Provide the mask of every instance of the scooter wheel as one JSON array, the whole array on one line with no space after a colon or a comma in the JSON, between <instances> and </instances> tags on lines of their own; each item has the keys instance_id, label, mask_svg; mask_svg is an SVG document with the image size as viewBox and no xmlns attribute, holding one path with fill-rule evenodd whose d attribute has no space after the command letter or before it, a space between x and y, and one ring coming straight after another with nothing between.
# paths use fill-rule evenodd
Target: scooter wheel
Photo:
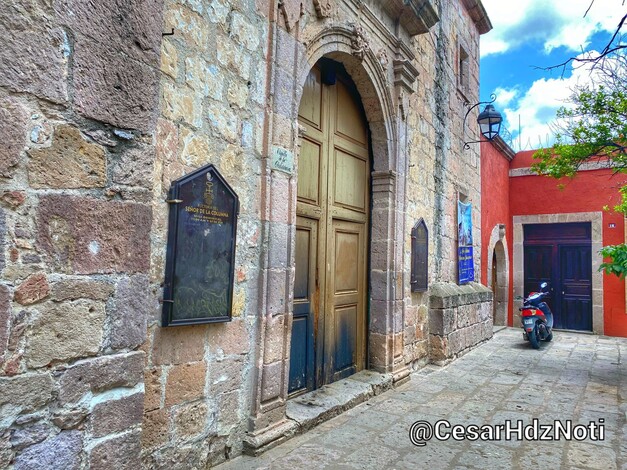
<instances>
[{"instance_id":1,"label":"scooter wheel","mask_svg":"<svg viewBox=\"0 0 627 470\"><path fill-rule=\"evenodd\" d=\"M539 349L539 344L537 332L535 328L528 332L529 341L534 349Z\"/></svg>"}]
</instances>

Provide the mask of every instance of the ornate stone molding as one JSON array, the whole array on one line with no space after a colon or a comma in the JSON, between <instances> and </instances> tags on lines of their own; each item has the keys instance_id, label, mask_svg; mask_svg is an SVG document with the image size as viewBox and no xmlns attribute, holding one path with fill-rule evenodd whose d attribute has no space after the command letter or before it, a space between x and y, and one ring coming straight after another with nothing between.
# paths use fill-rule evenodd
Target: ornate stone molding
<instances>
[{"instance_id":1,"label":"ornate stone molding","mask_svg":"<svg viewBox=\"0 0 627 470\"><path fill-rule=\"evenodd\" d=\"M302 2L297 0L279 0L279 8L283 15L288 32L290 32L299 21L303 13Z\"/></svg>"},{"instance_id":2,"label":"ornate stone molding","mask_svg":"<svg viewBox=\"0 0 627 470\"><path fill-rule=\"evenodd\" d=\"M318 18L321 19L326 18L331 16L332 8L332 4L331 0L313 0L314 5Z\"/></svg>"},{"instance_id":3,"label":"ornate stone molding","mask_svg":"<svg viewBox=\"0 0 627 470\"><path fill-rule=\"evenodd\" d=\"M402 119L405 120L409 110L409 97L414 91L414 83L419 75L418 71L409 60L403 59L396 59L393 61L394 75L394 81L400 114Z\"/></svg>"},{"instance_id":4,"label":"ornate stone molding","mask_svg":"<svg viewBox=\"0 0 627 470\"><path fill-rule=\"evenodd\" d=\"M358 25L353 25L353 35L351 39L351 44L352 54L360 60L363 60L370 47L364 28Z\"/></svg>"},{"instance_id":5,"label":"ornate stone molding","mask_svg":"<svg viewBox=\"0 0 627 470\"><path fill-rule=\"evenodd\" d=\"M381 48L377 54L376 56L379 63L384 71L386 70L389 63L389 57L385 48Z\"/></svg>"},{"instance_id":6,"label":"ornate stone molding","mask_svg":"<svg viewBox=\"0 0 627 470\"><path fill-rule=\"evenodd\" d=\"M413 85L419 75L419 71L413 65L410 60L402 59L396 59L393 61L394 73L394 85L403 89L412 94L414 90Z\"/></svg>"}]
</instances>

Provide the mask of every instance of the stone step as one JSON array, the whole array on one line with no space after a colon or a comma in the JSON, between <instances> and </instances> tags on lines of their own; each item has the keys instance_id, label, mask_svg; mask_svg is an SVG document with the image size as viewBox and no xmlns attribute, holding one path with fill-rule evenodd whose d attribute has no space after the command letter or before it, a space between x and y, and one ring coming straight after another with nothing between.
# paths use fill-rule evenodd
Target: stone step
<instances>
[{"instance_id":1,"label":"stone step","mask_svg":"<svg viewBox=\"0 0 627 470\"><path fill-rule=\"evenodd\" d=\"M368 370L364 370L349 377L288 400L286 413L287 417L298 424L298 432L304 432L393 387L393 374L383 374Z\"/></svg>"}]
</instances>

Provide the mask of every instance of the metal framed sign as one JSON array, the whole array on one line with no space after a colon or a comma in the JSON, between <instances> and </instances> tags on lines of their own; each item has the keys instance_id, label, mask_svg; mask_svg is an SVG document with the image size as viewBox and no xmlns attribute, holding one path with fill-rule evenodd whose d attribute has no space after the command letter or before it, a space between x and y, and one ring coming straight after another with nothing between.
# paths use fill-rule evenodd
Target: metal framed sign
<instances>
[{"instance_id":1,"label":"metal framed sign","mask_svg":"<svg viewBox=\"0 0 627 470\"><path fill-rule=\"evenodd\" d=\"M464 284L474 281L473 240L472 231L472 206L470 203L466 204L458 200L458 280L459 284Z\"/></svg>"},{"instance_id":2,"label":"metal framed sign","mask_svg":"<svg viewBox=\"0 0 627 470\"><path fill-rule=\"evenodd\" d=\"M162 326L184 325L230 321L232 316L232 304L236 235L239 202L236 194L213 165L207 165L173 182L169 192L170 207L162 319Z\"/></svg>"}]
</instances>

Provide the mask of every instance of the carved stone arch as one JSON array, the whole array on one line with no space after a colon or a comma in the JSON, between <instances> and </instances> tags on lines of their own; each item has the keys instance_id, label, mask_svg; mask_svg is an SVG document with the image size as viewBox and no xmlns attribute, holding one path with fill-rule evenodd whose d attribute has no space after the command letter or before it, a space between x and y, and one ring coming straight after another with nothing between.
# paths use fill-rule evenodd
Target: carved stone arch
<instances>
[{"instance_id":1,"label":"carved stone arch","mask_svg":"<svg viewBox=\"0 0 627 470\"><path fill-rule=\"evenodd\" d=\"M397 293L398 279L403 279L403 245L404 183L404 159L399 153L404 150L398 145L399 135L396 102L393 96L393 88L372 47L360 48L358 56L354 55L354 36L353 25L340 26L336 25L324 30L307 42L304 58L297 63L295 74L297 85L295 92L295 103L300 103L303 87L309 72L319 59L326 57L342 63L359 92L370 131L373 166L371 176L372 209L371 213L369 309L368 342L368 367L381 372L392 372L398 380L410 372L402 361L404 321L404 306L402 300L402 292Z\"/></svg>"},{"instance_id":2,"label":"carved stone arch","mask_svg":"<svg viewBox=\"0 0 627 470\"><path fill-rule=\"evenodd\" d=\"M395 108L390 85L375 53L369 47L365 52L363 59L353 56L352 42L354 35L353 30L343 26L336 26L324 30L310 41L306 53L306 61L301 61L296 75L299 86L295 102L299 103L302 93L302 87L310 70L317 61L323 57L327 57L342 63L354 82L361 97L372 137L373 171L396 171L395 144L397 137L396 127L394 123L395 115Z\"/></svg>"},{"instance_id":3,"label":"carved stone arch","mask_svg":"<svg viewBox=\"0 0 627 470\"><path fill-rule=\"evenodd\" d=\"M271 147L268 155L266 189L262 194L262 206L268 221L263 236L263 270L260 285L265 289L262 323L258 331L259 356L254 383L254 401L251 411L251 432L246 439L246 446L257 449L277 438L282 433L293 433L295 422L284 419L287 400L292 327L295 262L295 240L299 145L298 112L308 74L319 59L326 57L341 63L351 77L360 95L370 132L372 159L371 185L369 317L368 332L368 368L393 374L394 380L401 380L410 374L404 359L404 286L405 276L403 259L405 236L405 183L407 147L395 92L396 61L384 68L367 40L369 32L362 32L366 41L354 46L354 24L340 24L328 22L322 31L309 37L305 27L299 39L280 28L276 27L276 53L270 73L272 78L271 113L268 129ZM288 157L286 166L274 166L273 157L280 152ZM397 43L386 45L391 51L397 48Z\"/></svg>"},{"instance_id":4,"label":"carved stone arch","mask_svg":"<svg viewBox=\"0 0 627 470\"><path fill-rule=\"evenodd\" d=\"M488 287L497 286L496 290L493 294L494 312L494 325L506 326L507 324L510 284L509 279L510 266L507 240L505 230L505 226L501 224L497 224L492 230L488 247L488 260L487 281ZM496 257L496 284L493 277L494 259Z\"/></svg>"}]
</instances>

